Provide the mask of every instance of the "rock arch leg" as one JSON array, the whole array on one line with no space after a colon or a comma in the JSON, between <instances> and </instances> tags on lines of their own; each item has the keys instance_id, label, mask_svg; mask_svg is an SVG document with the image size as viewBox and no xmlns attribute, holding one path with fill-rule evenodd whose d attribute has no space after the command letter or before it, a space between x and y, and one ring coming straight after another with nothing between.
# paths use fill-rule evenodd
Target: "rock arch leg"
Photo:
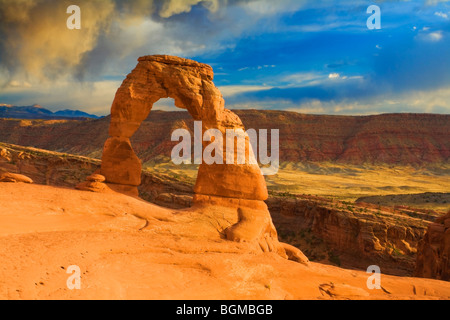
<instances>
[{"instance_id":1,"label":"rock arch leg","mask_svg":"<svg viewBox=\"0 0 450 320\"><path fill-rule=\"evenodd\" d=\"M128 138L118 137L109 137L104 146L102 159L101 172L107 179L106 181L110 183L126 185L138 187L141 182L141 162L135 153Z\"/></svg>"}]
</instances>

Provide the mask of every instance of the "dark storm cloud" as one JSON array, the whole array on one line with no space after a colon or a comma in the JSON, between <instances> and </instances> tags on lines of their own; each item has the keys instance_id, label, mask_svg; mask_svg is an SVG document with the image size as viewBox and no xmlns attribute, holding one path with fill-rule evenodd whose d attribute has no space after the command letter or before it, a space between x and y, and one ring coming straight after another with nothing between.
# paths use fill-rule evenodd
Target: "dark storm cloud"
<instances>
[{"instance_id":1,"label":"dark storm cloud","mask_svg":"<svg viewBox=\"0 0 450 320\"><path fill-rule=\"evenodd\" d=\"M227 6L251 1L201 0L124 0L64 0L60 1L46 0L22 0L18 1L0 0L0 70L12 79L19 77L25 78L36 78L42 80L53 80L63 75L74 75L81 79L87 74L98 76L105 65L117 66L117 62L125 60L127 69L131 60L136 61L136 51L144 54L161 53L182 53L206 43L216 32L203 32L214 28L211 22L204 29L205 16L218 11ZM66 28L66 21L69 16L66 12L67 6L77 4L81 9L82 29L74 31ZM188 18L182 14L192 12L195 7L194 13ZM203 37L202 44L194 39L199 37ZM183 26L175 25L179 21ZM177 20L170 18L178 16Z\"/></svg>"}]
</instances>

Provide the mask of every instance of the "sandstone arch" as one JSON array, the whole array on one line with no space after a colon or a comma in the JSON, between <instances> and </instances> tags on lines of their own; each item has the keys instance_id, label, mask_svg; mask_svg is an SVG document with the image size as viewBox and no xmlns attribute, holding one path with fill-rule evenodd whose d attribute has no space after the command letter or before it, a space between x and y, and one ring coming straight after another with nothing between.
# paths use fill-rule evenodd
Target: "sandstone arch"
<instances>
[{"instance_id":1,"label":"sandstone arch","mask_svg":"<svg viewBox=\"0 0 450 320\"><path fill-rule=\"evenodd\" d=\"M110 137L104 145L101 170L107 182L127 186L138 186L140 182L141 169L139 160L134 153L129 140L149 114L154 103L163 98L174 98L175 106L187 110L194 119L203 121L203 131L212 128L219 129L224 135L227 128L243 128L242 123L237 115L224 108L224 100L220 92L213 83L213 71L210 66L193 61L176 57L156 55L141 57L137 66L126 78L117 92L111 110L111 122L109 132ZM215 165L209 166L204 164L200 165L195 191L198 194L256 200L265 200L268 196L265 182L257 165L247 165Z\"/></svg>"},{"instance_id":2,"label":"sandstone arch","mask_svg":"<svg viewBox=\"0 0 450 320\"><path fill-rule=\"evenodd\" d=\"M162 98L173 98L177 107L187 110L194 119L202 121L203 131L211 128L218 129L225 135L226 129L245 128L237 115L226 109L222 95L213 82L213 71L210 66L186 59L163 55L139 57L137 66L126 78L116 93L111 110L111 120L108 139L105 143L102 157L101 174L106 177L106 181L114 190L124 190L137 194L137 187L140 183L141 164L130 143L130 138L149 114L154 103ZM228 240L255 242L265 251L275 251L285 257L287 252L294 260L307 261L299 250L280 244L267 207L264 202L268 196L265 181L257 164L250 164L248 156L245 164L218 164L208 165L204 163L200 165L195 188L194 202L196 206L222 206L235 208L238 216L238 223L227 228L224 232ZM249 149L248 136L247 138L247 149Z\"/></svg>"}]
</instances>

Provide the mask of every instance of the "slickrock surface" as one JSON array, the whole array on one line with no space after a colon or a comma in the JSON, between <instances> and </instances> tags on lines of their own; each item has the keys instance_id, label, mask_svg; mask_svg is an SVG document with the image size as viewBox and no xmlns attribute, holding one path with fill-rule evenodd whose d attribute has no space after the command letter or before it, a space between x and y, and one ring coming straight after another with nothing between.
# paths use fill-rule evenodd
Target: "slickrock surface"
<instances>
[{"instance_id":1,"label":"slickrock surface","mask_svg":"<svg viewBox=\"0 0 450 320\"><path fill-rule=\"evenodd\" d=\"M381 275L381 290L369 290L366 285L369 274L311 262L308 266L284 259L272 251L264 253L254 244L229 241L224 238L224 230L238 220L235 212L226 207L215 206L208 209L171 210L161 208L146 202L120 194L98 193L32 184L14 184L2 183L0 187L0 258L2 262L0 269L0 299L248 299L450 299L450 283L436 280ZM81 290L69 290L66 285L69 275L66 270L73 265L79 266L81 273Z\"/></svg>"}]
</instances>

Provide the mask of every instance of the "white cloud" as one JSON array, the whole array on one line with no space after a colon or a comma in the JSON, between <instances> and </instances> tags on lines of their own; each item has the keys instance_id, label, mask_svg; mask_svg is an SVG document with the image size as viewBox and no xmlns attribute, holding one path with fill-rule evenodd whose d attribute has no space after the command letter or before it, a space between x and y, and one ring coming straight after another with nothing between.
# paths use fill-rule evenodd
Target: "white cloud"
<instances>
[{"instance_id":1,"label":"white cloud","mask_svg":"<svg viewBox=\"0 0 450 320\"><path fill-rule=\"evenodd\" d=\"M228 86L222 86L218 87L224 97L229 97L233 96L237 94L248 92L252 92L272 89L274 87L268 86L248 85L230 85Z\"/></svg>"},{"instance_id":2,"label":"white cloud","mask_svg":"<svg viewBox=\"0 0 450 320\"><path fill-rule=\"evenodd\" d=\"M328 76L329 79L338 79L340 78L340 74L338 73L330 73Z\"/></svg>"},{"instance_id":3,"label":"white cloud","mask_svg":"<svg viewBox=\"0 0 450 320\"><path fill-rule=\"evenodd\" d=\"M450 0L427 0L426 3L428 5L436 5L440 3L449 2Z\"/></svg>"},{"instance_id":4,"label":"white cloud","mask_svg":"<svg viewBox=\"0 0 450 320\"><path fill-rule=\"evenodd\" d=\"M239 72L247 70L261 70L265 68L274 68L277 66L275 65L261 65L263 66L251 67L245 67L238 69Z\"/></svg>"},{"instance_id":5,"label":"white cloud","mask_svg":"<svg viewBox=\"0 0 450 320\"><path fill-rule=\"evenodd\" d=\"M327 74L311 72L304 72L302 73L297 73L277 79L278 83L276 87L280 88L299 87L305 87L317 85L321 85L330 81L334 81L353 80L360 80L364 78L358 75L354 76L348 76L342 75L338 73L331 73Z\"/></svg>"},{"instance_id":6,"label":"white cloud","mask_svg":"<svg viewBox=\"0 0 450 320\"><path fill-rule=\"evenodd\" d=\"M191 11L192 7L193 6L201 3L212 12L216 12L219 6L218 0L168 0L164 2L163 7L159 13L162 18L168 18L174 15Z\"/></svg>"},{"instance_id":7,"label":"white cloud","mask_svg":"<svg viewBox=\"0 0 450 320\"><path fill-rule=\"evenodd\" d=\"M234 108L250 108L273 109L292 111L314 114L335 114L364 115L386 113L404 112L423 113L437 113L446 114L450 113L450 87L427 91L412 91L399 95L383 97L384 98L377 97L355 101L344 100L340 101L323 101L316 99L311 99L299 104L284 99L270 100L266 100L259 102L232 105L227 107Z\"/></svg>"},{"instance_id":8,"label":"white cloud","mask_svg":"<svg viewBox=\"0 0 450 320\"><path fill-rule=\"evenodd\" d=\"M440 12L435 12L435 15L444 19L448 19L448 15L446 13Z\"/></svg>"},{"instance_id":9,"label":"white cloud","mask_svg":"<svg viewBox=\"0 0 450 320\"><path fill-rule=\"evenodd\" d=\"M243 3L242 6L248 11L252 14L262 15L271 15L278 14L286 12L291 12L297 10L304 5L307 1L295 0L279 0L275 1L271 0L259 0L255 1L251 1Z\"/></svg>"},{"instance_id":10,"label":"white cloud","mask_svg":"<svg viewBox=\"0 0 450 320\"><path fill-rule=\"evenodd\" d=\"M443 33L440 29L439 31L435 31L427 33L427 32L420 32L417 37L420 40L428 42L438 42L442 40L443 38ZM429 29L425 30L427 31Z\"/></svg>"},{"instance_id":11,"label":"white cloud","mask_svg":"<svg viewBox=\"0 0 450 320\"><path fill-rule=\"evenodd\" d=\"M299 87L304 86L308 86L320 84L327 80L327 75L321 74L322 73L308 72L302 72L298 73L295 73L288 76L286 76L280 79L280 82L285 84L286 87L292 86Z\"/></svg>"},{"instance_id":12,"label":"white cloud","mask_svg":"<svg viewBox=\"0 0 450 320\"><path fill-rule=\"evenodd\" d=\"M30 88L32 85L26 81L11 80L9 83L7 83L6 87L13 88Z\"/></svg>"},{"instance_id":13,"label":"white cloud","mask_svg":"<svg viewBox=\"0 0 450 320\"><path fill-rule=\"evenodd\" d=\"M440 41L441 40L443 36L441 31L436 31L438 32L433 32L429 34L428 35L429 39L434 42Z\"/></svg>"}]
</instances>

